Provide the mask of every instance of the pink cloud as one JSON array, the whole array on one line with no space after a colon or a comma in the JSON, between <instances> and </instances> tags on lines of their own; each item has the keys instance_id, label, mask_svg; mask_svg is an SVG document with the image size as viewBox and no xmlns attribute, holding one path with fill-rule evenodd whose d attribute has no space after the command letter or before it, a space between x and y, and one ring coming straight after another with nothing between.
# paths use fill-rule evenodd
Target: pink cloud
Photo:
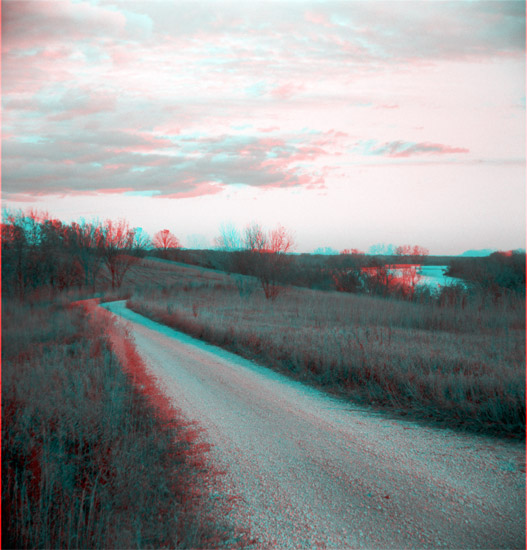
<instances>
[{"instance_id":1,"label":"pink cloud","mask_svg":"<svg viewBox=\"0 0 527 550\"><path fill-rule=\"evenodd\" d=\"M85 193L90 195L97 194L123 194L123 193L132 191L135 189L128 187L124 188L115 188L101 189L97 189L93 191L89 191ZM74 191L72 191L72 194L83 194L82 192Z\"/></svg>"},{"instance_id":2,"label":"pink cloud","mask_svg":"<svg viewBox=\"0 0 527 550\"><path fill-rule=\"evenodd\" d=\"M326 187L324 175L316 173L298 173L292 170L286 171L284 170L284 166L280 166L281 170L276 172L281 176L277 180L260 186L264 189L271 189L295 187L300 186L307 189L321 189Z\"/></svg>"},{"instance_id":3,"label":"pink cloud","mask_svg":"<svg viewBox=\"0 0 527 550\"><path fill-rule=\"evenodd\" d=\"M225 186L216 182L202 181L194 184L190 190L167 194L157 195L153 198L167 198L176 199L193 198L205 195L213 195L219 193L225 189ZM183 182L186 183L193 183L189 182Z\"/></svg>"},{"instance_id":4,"label":"pink cloud","mask_svg":"<svg viewBox=\"0 0 527 550\"><path fill-rule=\"evenodd\" d=\"M304 15L306 21L313 23L317 25L321 25L325 27L331 27L332 25L326 15L321 13L316 13L311 11L307 11Z\"/></svg>"},{"instance_id":5,"label":"pink cloud","mask_svg":"<svg viewBox=\"0 0 527 550\"><path fill-rule=\"evenodd\" d=\"M274 126L272 127L262 128L258 128L258 131L264 133L268 133L280 130L280 128L276 126Z\"/></svg>"},{"instance_id":6,"label":"pink cloud","mask_svg":"<svg viewBox=\"0 0 527 550\"><path fill-rule=\"evenodd\" d=\"M155 188L160 196L186 197L217 193L231 184L243 184L253 187L320 186L323 182L318 161L320 157L329 154L326 149L313 143L319 132L304 133L300 142L298 135L287 137L233 135L229 134L206 137L191 134L175 136L171 140L148 132L86 130L70 139L64 137L33 143L14 142L9 144L9 162L5 166L9 173L9 189L13 192L19 191L20 187L45 189L50 194L83 186L93 192L104 186L118 189L130 187L130 191ZM341 133L333 131L327 134L333 139ZM29 155L33 160L30 164L25 160Z\"/></svg>"},{"instance_id":7,"label":"pink cloud","mask_svg":"<svg viewBox=\"0 0 527 550\"><path fill-rule=\"evenodd\" d=\"M315 140L311 143L315 146L333 147L334 148L341 144L344 139L349 138L349 134L345 132L333 129L326 132L322 133L322 136L318 139Z\"/></svg>"},{"instance_id":8,"label":"pink cloud","mask_svg":"<svg viewBox=\"0 0 527 550\"><path fill-rule=\"evenodd\" d=\"M266 172L270 175L274 176L270 182L264 184L260 186L267 189L300 186L310 189L325 187L325 174L321 174L313 170L307 173L295 166L296 163L306 163L314 161L320 156L328 154L327 151L319 147L310 145L301 147L292 148L279 140L269 140L263 139L258 141L258 145L262 146L268 150L268 155L273 154L262 161L256 166L256 170Z\"/></svg>"},{"instance_id":9,"label":"pink cloud","mask_svg":"<svg viewBox=\"0 0 527 550\"><path fill-rule=\"evenodd\" d=\"M255 148L259 148L270 149L277 147L282 147L286 146L286 144L283 139L275 138L262 138L257 141Z\"/></svg>"},{"instance_id":10,"label":"pink cloud","mask_svg":"<svg viewBox=\"0 0 527 550\"><path fill-rule=\"evenodd\" d=\"M108 51L109 54L115 66L121 67L130 63L136 61L136 55L133 50L125 45L121 44L112 44Z\"/></svg>"},{"instance_id":11,"label":"pink cloud","mask_svg":"<svg viewBox=\"0 0 527 550\"><path fill-rule=\"evenodd\" d=\"M180 124L175 124L172 122L162 122L154 126L152 130L154 134L168 135L172 136L173 135L178 135L182 133L182 128Z\"/></svg>"},{"instance_id":12,"label":"pink cloud","mask_svg":"<svg viewBox=\"0 0 527 550\"><path fill-rule=\"evenodd\" d=\"M5 193L7 199L12 201L21 202L31 202L51 195L55 195L60 197L75 196L95 196L99 194L124 194L122 193L133 191L129 186L125 188L104 188L88 190L86 189L64 188L49 189L44 191L36 190L28 190L21 193Z\"/></svg>"},{"instance_id":13,"label":"pink cloud","mask_svg":"<svg viewBox=\"0 0 527 550\"><path fill-rule=\"evenodd\" d=\"M304 84L287 83L276 88L271 91L271 96L282 99L287 99L300 92L304 90L305 88Z\"/></svg>"},{"instance_id":14,"label":"pink cloud","mask_svg":"<svg viewBox=\"0 0 527 550\"><path fill-rule=\"evenodd\" d=\"M109 171L116 171L120 170L121 171L125 171L129 169L129 166L125 164L108 164L103 167L103 169Z\"/></svg>"},{"instance_id":15,"label":"pink cloud","mask_svg":"<svg viewBox=\"0 0 527 550\"><path fill-rule=\"evenodd\" d=\"M43 194L38 196L30 193L4 193L4 198L13 202L33 203L40 200L46 195Z\"/></svg>"},{"instance_id":16,"label":"pink cloud","mask_svg":"<svg viewBox=\"0 0 527 550\"><path fill-rule=\"evenodd\" d=\"M457 154L462 154L469 153L469 149L460 147L452 147L452 146L428 142L407 142L398 140L385 143L379 146L374 142L363 143L361 148L369 155L374 155L385 156L393 158L405 158L417 155L434 155Z\"/></svg>"}]
</instances>

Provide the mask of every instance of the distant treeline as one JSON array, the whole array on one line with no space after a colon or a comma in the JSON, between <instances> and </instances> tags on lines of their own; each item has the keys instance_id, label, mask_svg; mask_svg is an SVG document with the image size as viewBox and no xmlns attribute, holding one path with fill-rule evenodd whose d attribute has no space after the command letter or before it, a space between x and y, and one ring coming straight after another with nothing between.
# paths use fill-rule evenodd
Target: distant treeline
<instances>
[{"instance_id":1,"label":"distant treeline","mask_svg":"<svg viewBox=\"0 0 527 550\"><path fill-rule=\"evenodd\" d=\"M267 297L274 299L282 286L291 285L316 289L401 297L408 299L426 299L431 290L417 286L419 275L415 265L447 265L447 275L469 283L467 290L489 294L498 299L504 293L525 293L525 252L495 252L487 257L469 258L450 256L428 256L426 250L419 247L399 247L394 255L368 255L352 249L337 255L305 254L290 254L292 239L282 226L266 235L258 225L247 228L244 248L205 250L189 250L180 248L179 240L167 230L157 232L152 241L142 230L130 227L125 220L83 223L72 222L68 224L41 214L4 212L2 227L2 277L4 294L22 297L28 292L45 287L60 291L71 288L95 289L98 284L119 288L132 265L147 254L234 274L252 276L258 278ZM464 292L462 285L440 291L448 294ZM388 266L402 266L402 276Z\"/></svg>"},{"instance_id":2,"label":"distant treeline","mask_svg":"<svg viewBox=\"0 0 527 550\"><path fill-rule=\"evenodd\" d=\"M498 293L503 289L516 292L525 293L526 277L526 256L524 252L514 251L507 252L495 252L486 257L464 258L453 258L449 263L449 268L446 274L452 277L457 277L470 282L490 292Z\"/></svg>"},{"instance_id":3,"label":"distant treeline","mask_svg":"<svg viewBox=\"0 0 527 550\"><path fill-rule=\"evenodd\" d=\"M498 297L501 291L525 294L525 252L496 252L486 257L466 258L455 256L419 256L348 254L331 255L297 254L288 255L288 261L278 276L280 283L322 290L338 290L334 275L353 277L359 277L363 268L381 268L387 265L415 264L431 266L448 266L445 275L470 283L468 288L475 292L495 293ZM250 272L243 260L243 252L228 252L217 250L194 250L181 249L169 251L168 258L179 262L246 275ZM366 290L358 282L354 287L355 291ZM375 287L375 281L370 281L370 290ZM462 287L458 285L455 292L460 292ZM152 254L161 256L160 252L154 251ZM384 289L378 289L378 292L368 292L379 294ZM426 288L420 291L426 293Z\"/></svg>"}]
</instances>

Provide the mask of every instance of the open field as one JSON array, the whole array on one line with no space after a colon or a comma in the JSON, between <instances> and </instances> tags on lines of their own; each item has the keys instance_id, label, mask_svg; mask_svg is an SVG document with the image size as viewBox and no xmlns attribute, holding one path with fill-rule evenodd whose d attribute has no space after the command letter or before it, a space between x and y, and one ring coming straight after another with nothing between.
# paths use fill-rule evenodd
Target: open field
<instances>
[{"instance_id":1,"label":"open field","mask_svg":"<svg viewBox=\"0 0 527 550\"><path fill-rule=\"evenodd\" d=\"M130 271L130 282L137 287L128 303L133 310L173 327L262 363L299 379L313 383L329 391L380 407L471 429L508 435L522 436L525 428L525 399L524 368L525 346L525 306L522 298L510 296L496 303L482 297L473 297L464 304L417 303L369 296L317 291L291 287L275 301L266 300L257 285L245 277L245 289L253 287L251 292L240 293L239 276L232 278L222 272L149 262Z\"/></svg>"},{"instance_id":2,"label":"open field","mask_svg":"<svg viewBox=\"0 0 527 550\"><path fill-rule=\"evenodd\" d=\"M148 258L135 260L119 289L109 290L111 278L103 268L92 286L72 284L62 291L44 282L26 287L23 298L3 296L2 350L3 526L4 547L23 547L210 547L244 545L243 524L232 529L220 489L209 499L210 483L215 474L207 462L207 449L197 444L195 431L170 406L144 368L126 334L116 331L108 319L85 306L70 307L71 302L96 295L103 300L128 299L129 306L142 314L347 399L387 411L477 431L512 437L524 437L525 424L525 308L524 299L509 292L498 299L483 294L443 301L431 300L421 303L391 298L288 287L274 300L266 300L256 278Z\"/></svg>"},{"instance_id":3,"label":"open field","mask_svg":"<svg viewBox=\"0 0 527 550\"><path fill-rule=\"evenodd\" d=\"M206 449L196 443L197 432L172 407L147 374L125 334L117 331L108 317L82 306L65 307L43 301L31 303L4 299L2 305L2 513L3 548L82 548L211 547L235 542L232 531L218 519L222 514L212 510L206 489L214 472L206 463Z\"/></svg>"}]
</instances>

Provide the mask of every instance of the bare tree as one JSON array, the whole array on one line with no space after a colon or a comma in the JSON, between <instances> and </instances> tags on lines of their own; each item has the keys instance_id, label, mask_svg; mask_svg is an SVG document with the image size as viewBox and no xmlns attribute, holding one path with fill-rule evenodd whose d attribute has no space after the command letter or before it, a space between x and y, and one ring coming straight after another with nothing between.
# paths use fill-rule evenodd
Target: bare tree
<instances>
[{"instance_id":1,"label":"bare tree","mask_svg":"<svg viewBox=\"0 0 527 550\"><path fill-rule=\"evenodd\" d=\"M228 252L240 251L243 247L242 239L239 231L233 224L229 222L220 224L220 235L214 239L214 244L216 249Z\"/></svg>"},{"instance_id":2,"label":"bare tree","mask_svg":"<svg viewBox=\"0 0 527 550\"><path fill-rule=\"evenodd\" d=\"M244 237L244 248L252 252L266 252L268 247L270 246L268 237L264 231L259 224L254 223L251 225L246 227Z\"/></svg>"},{"instance_id":3,"label":"bare tree","mask_svg":"<svg viewBox=\"0 0 527 550\"><path fill-rule=\"evenodd\" d=\"M268 239L269 241L268 250L272 253L282 254L286 254L292 251L294 247L294 238L292 232L290 231L280 224L274 229L270 231Z\"/></svg>"},{"instance_id":4,"label":"bare tree","mask_svg":"<svg viewBox=\"0 0 527 550\"><path fill-rule=\"evenodd\" d=\"M429 250L425 248L418 245L410 245L401 245L396 248L395 254L399 256L409 256L415 258L426 256L429 254Z\"/></svg>"},{"instance_id":5,"label":"bare tree","mask_svg":"<svg viewBox=\"0 0 527 550\"><path fill-rule=\"evenodd\" d=\"M244 242L239 231L231 222L220 224L220 235L214 239L215 250L210 256L209 261L214 268L223 270L229 273L235 284L241 297L246 297L252 293L254 289L254 282L252 278L247 276L249 272L247 257Z\"/></svg>"},{"instance_id":6,"label":"bare tree","mask_svg":"<svg viewBox=\"0 0 527 550\"><path fill-rule=\"evenodd\" d=\"M380 255L387 256L394 255L397 247L393 244L378 243L371 246L368 251L370 255Z\"/></svg>"},{"instance_id":7,"label":"bare tree","mask_svg":"<svg viewBox=\"0 0 527 550\"><path fill-rule=\"evenodd\" d=\"M281 283L290 259L286 254L294 249L294 239L292 233L280 224L272 231L265 231L259 224L254 223L246 227L242 235L232 223L220 225L220 236L215 239L216 248L224 253L218 257L218 262L224 270L232 273L241 296L252 292L253 286L245 275L251 275L259 280L265 295L269 299L275 299L282 289Z\"/></svg>"},{"instance_id":8,"label":"bare tree","mask_svg":"<svg viewBox=\"0 0 527 550\"><path fill-rule=\"evenodd\" d=\"M136 236L138 230L130 228L128 223L125 219L120 219L115 222L111 220L106 220L102 229L103 234L102 249L104 262L110 274L112 286L112 289L119 288L122 284L124 277L130 268L137 260L138 244Z\"/></svg>"},{"instance_id":9,"label":"bare tree","mask_svg":"<svg viewBox=\"0 0 527 550\"><path fill-rule=\"evenodd\" d=\"M166 259L168 258L169 254L169 250L173 249L177 249L181 248L181 244L177 237L171 233L168 229L164 229L157 232L154 236L152 242L153 246L157 249L161 251L161 256Z\"/></svg>"},{"instance_id":10,"label":"bare tree","mask_svg":"<svg viewBox=\"0 0 527 550\"><path fill-rule=\"evenodd\" d=\"M249 260L249 267L251 274L258 278L267 299L276 299L282 290L281 280L289 263L288 253L294 249L294 239L292 233L280 224L273 230L266 232L257 224L253 224L245 229L244 244Z\"/></svg>"},{"instance_id":11,"label":"bare tree","mask_svg":"<svg viewBox=\"0 0 527 550\"><path fill-rule=\"evenodd\" d=\"M68 238L70 246L79 263L82 268L84 276L84 283L86 286L90 285L95 288L97 277L101 269L103 260L104 238L103 229L100 223L87 223L82 221L80 224L74 222L70 225Z\"/></svg>"}]
</instances>

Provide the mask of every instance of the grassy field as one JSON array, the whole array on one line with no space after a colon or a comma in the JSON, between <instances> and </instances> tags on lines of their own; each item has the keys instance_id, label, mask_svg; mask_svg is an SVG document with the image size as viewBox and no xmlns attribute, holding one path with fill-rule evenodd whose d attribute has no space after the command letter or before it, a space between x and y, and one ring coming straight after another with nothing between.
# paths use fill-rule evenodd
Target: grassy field
<instances>
[{"instance_id":1,"label":"grassy field","mask_svg":"<svg viewBox=\"0 0 527 550\"><path fill-rule=\"evenodd\" d=\"M62 292L42 288L36 297L4 298L2 302L2 527L3 547L117 548L246 546L250 541L227 525L229 503L208 493L216 475L206 461L206 448L199 444L193 426L188 426L156 388L126 335L117 331L105 312L94 313L93 303L70 304L87 295L87 289ZM498 300L476 295L463 301L417 303L401 300L290 287L274 301L266 300L257 281L253 278L146 258L133 265L121 289L109 292L103 271L97 287L103 299L128 299L129 306L139 313L346 398L389 411L469 429L513 437L525 436L525 302L511 294Z\"/></svg>"},{"instance_id":2,"label":"grassy field","mask_svg":"<svg viewBox=\"0 0 527 550\"><path fill-rule=\"evenodd\" d=\"M66 307L67 296L52 303L41 299L35 302L4 299L2 303L2 528L3 548L174 548L235 546L241 543L221 517L226 517L228 503L216 498L213 510L208 493L215 474L206 461L206 449L198 442L196 429L184 421L157 390L125 334L118 332L105 312L95 314L93 304Z\"/></svg>"},{"instance_id":3,"label":"grassy field","mask_svg":"<svg viewBox=\"0 0 527 550\"><path fill-rule=\"evenodd\" d=\"M258 361L270 367L348 398L401 413L475 430L511 436L523 436L525 428L525 306L523 298L511 296L495 301L479 295L450 305L434 302L420 303L362 295L312 290L291 287L274 302L265 299L261 290L246 277L243 295L238 281L223 273L210 270L147 262L129 275L137 288L127 303L133 310L202 339ZM159 274L159 279L152 275L151 270Z\"/></svg>"}]
</instances>

